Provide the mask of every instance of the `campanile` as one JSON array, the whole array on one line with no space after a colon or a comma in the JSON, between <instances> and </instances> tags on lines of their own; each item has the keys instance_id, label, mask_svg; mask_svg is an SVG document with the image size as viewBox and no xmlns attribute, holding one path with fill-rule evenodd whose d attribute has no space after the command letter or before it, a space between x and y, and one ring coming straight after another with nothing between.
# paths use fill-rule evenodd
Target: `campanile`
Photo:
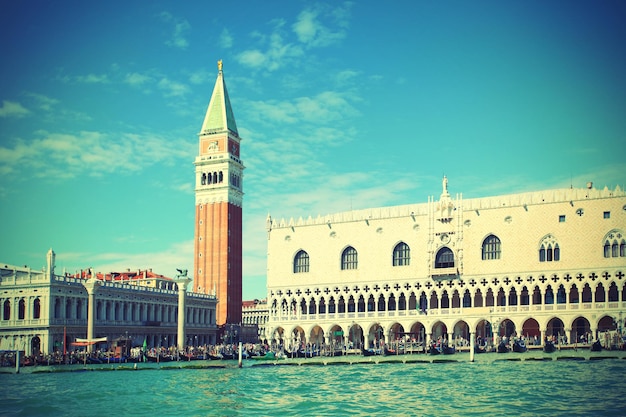
<instances>
[{"instance_id":1,"label":"campanile","mask_svg":"<svg viewBox=\"0 0 626 417\"><path fill-rule=\"evenodd\" d=\"M222 61L219 60L217 78L199 136L199 151L194 163L195 167L195 220L194 267L195 273L194 292L209 294L215 293L218 300L216 315L217 326L241 323L242 283L242 222L243 176L244 165L240 159L240 139L222 71Z\"/></svg>"}]
</instances>

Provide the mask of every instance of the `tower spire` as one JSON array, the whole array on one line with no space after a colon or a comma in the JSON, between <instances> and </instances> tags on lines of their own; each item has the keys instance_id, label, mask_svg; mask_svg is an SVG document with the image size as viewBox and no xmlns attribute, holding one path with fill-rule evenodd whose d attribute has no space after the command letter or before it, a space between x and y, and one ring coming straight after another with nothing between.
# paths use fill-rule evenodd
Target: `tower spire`
<instances>
[{"instance_id":1,"label":"tower spire","mask_svg":"<svg viewBox=\"0 0 626 417\"><path fill-rule=\"evenodd\" d=\"M223 68L222 60L219 60L217 65L218 67L218 74L214 89L209 103L201 130L199 135L208 134L212 134L222 132L230 132L238 136L238 132L228 93L224 79L222 68Z\"/></svg>"}]
</instances>

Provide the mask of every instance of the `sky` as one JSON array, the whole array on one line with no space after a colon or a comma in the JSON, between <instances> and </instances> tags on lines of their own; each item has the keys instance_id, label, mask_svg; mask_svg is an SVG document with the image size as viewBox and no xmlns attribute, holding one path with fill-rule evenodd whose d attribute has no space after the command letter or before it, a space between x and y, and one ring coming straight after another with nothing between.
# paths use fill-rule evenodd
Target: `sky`
<instances>
[{"instance_id":1,"label":"sky","mask_svg":"<svg viewBox=\"0 0 626 417\"><path fill-rule=\"evenodd\" d=\"M556 188L583 187L591 180L597 188L624 186L626 179L626 3L622 1L388 1L318 2L291 0L222 2L206 1L14 1L0 4L0 262L42 269L50 247L56 252L57 273L93 268L100 272L153 268L154 272L173 277L178 267L193 271L194 200L194 165L199 133L217 75L217 60L223 60L223 71L241 139L241 158L244 164L243 298L250 299L266 297L267 218L298 218L375 207L422 203L441 193L441 177L447 175L449 192L471 198Z\"/></svg>"}]
</instances>

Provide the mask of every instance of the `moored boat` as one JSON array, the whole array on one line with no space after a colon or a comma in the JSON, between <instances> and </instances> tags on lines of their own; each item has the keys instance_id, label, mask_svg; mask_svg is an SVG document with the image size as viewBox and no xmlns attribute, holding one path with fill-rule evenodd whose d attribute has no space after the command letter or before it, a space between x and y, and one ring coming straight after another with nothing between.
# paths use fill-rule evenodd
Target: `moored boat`
<instances>
[{"instance_id":1,"label":"moored boat","mask_svg":"<svg viewBox=\"0 0 626 417\"><path fill-rule=\"evenodd\" d=\"M553 342L550 341L546 341L543 348L544 352L548 353L552 353L556 351L556 347Z\"/></svg>"},{"instance_id":2,"label":"moored boat","mask_svg":"<svg viewBox=\"0 0 626 417\"><path fill-rule=\"evenodd\" d=\"M482 353L486 353L486 346L483 346L475 345L474 349L474 353L478 354Z\"/></svg>"},{"instance_id":3,"label":"moored boat","mask_svg":"<svg viewBox=\"0 0 626 417\"><path fill-rule=\"evenodd\" d=\"M514 344L513 345L513 351L518 353L522 353L527 351L527 348L524 341L522 340L515 340Z\"/></svg>"}]
</instances>

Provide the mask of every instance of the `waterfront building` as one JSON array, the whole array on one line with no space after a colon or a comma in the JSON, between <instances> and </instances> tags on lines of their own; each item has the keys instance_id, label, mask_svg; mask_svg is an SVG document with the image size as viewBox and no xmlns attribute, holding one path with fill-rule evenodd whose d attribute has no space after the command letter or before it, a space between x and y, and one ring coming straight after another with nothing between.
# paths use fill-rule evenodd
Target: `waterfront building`
<instances>
[{"instance_id":1,"label":"waterfront building","mask_svg":"<svg viewBox=\"0 0 626 417\"><path fill-rule=\"evenodd\" d=\"M217 307L217 325L241 324L242 292L242 222L243 176L244 165L240 158L240 138L223 75L222 62L219 60L217 78L199 136L199 150L195 162L195 217L194 254L194 292L205 294L216 294L219 301Z\"/></svg>"},{"instance_id":2,"label":"waterfront building","mask_svg":"<svg viewBox=\"0 0 626 417\"><path fill-rule=\"evenodd\" d=\"M177 340L180 293L177 283L186 281L169 278L148 270L102 273L86 270L71 274L55 274L55 253L51 248L47 255L46 267L40 270L1 263L0 269L0 350L22 350L28 355L48 354L73 350L76 339L106 338L108 342L104 343L102 347L110 346L113 340L121 340L134 346L143 345L145 339L147 347L167 347L180 345ZM217 340L216 311L217 298L212 295L187 292L185 297L184 344L191 345L215 344ZM93 291L93 335L88 336L90 302L89 291Z\"/></svg>"},{"instance_id":3,"label":"waterfront building","mask_svg":"<svg viewBox=\"0 0 626 417\"><path fill-rule=\"evenodd\" d=\"M547 337L570 343L598 337L600 333L622 330L626 305L626 195L620 187L597 189L590 183L584 188L557 189L470 199L448 193L448 180L444 176L441 195L424 203L350 211L325 216L291 219L267 219L268 243L268 293L269 319L265 335L271 342L286 347L307 344L334 346L369 347L399 340L464 342L479 337L494 342L501 337L527 337L540 343Z\"/></svg>"},{"instance_id":4,"label":"waterfront building","mask_svg":"<svg viewBox=\"0 0 626 417\"><path fill-rule=\"evenodd\" d=\"M253 299L255 300L244 300L242 303L242 328L245 333L244 341L256 343L264 340L266 327L269 317L269 312L266 298L265 300Z\"/></svg>"}]
</instances>

